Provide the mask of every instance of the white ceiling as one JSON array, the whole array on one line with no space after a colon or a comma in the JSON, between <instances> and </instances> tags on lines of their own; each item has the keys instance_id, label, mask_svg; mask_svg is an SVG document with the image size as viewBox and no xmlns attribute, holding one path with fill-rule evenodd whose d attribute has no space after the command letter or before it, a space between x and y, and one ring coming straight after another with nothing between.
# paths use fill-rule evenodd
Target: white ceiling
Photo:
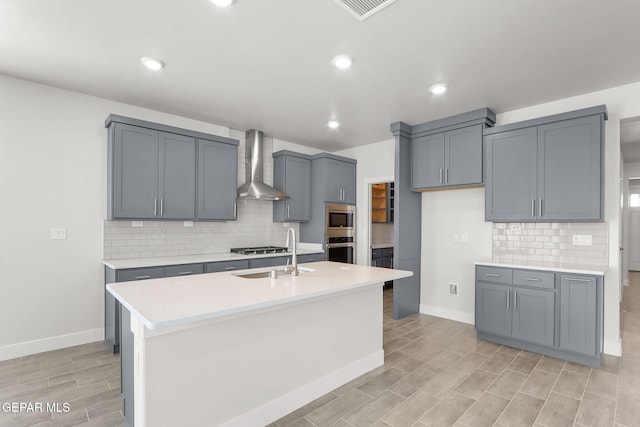
<instances>
[{"instance_id":1,"label":"white ceiling","mask_svg":"<svg viewBox=\"0 0 640 427\"><path fill-rule=\"evenodd\" d=\"M239 0L230 8L220 9L207 0L178 1L174 0L3 0L0 4L0 73L240 129L260 128L269 136L330 151L390 139L389 123L400 120L415 124L486 106L500 112L633 82L640 81L640 55L636 54L640 37L640 0L597 1L593 0L466 0L400 0L360 23L333 0ZM138 60L143 56L155 56L166 62L166 68L157 74L145 69ZM354 56L354 66L348 71L338 71L330 64L333 56L346 53ZM448 82L449 91L439 98L427 92L427 87L438 81ZM343 125L337 130L329 130L325 123L335 117Z\"/></svg>"}]
</instances>

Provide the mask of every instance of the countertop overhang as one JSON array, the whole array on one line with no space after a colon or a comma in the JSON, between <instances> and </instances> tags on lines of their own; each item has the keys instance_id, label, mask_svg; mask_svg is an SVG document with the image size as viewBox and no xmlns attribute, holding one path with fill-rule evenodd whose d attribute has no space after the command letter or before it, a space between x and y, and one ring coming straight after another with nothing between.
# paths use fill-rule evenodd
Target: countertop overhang
<instances>
[{"instance_id":1,"label":"countertop overhang","mask_svg":"<svg viewBox=\"0 0 640 427\"><path fill-rule=\"evenodd\" d=\"M381 285L386 281L399 279L412 276L414 272L408 271L323 261L300 265L315 271L303 273L296 277L285 276L275 279L264 278L252 279L237 277L243 273L252 273L271 270L267 268L204 274L199 275L153 279L143 281L121 282L108 284L106 288L111 294L150 330L169 328L212 319L221 318L238 314L350 291L365 287Z\"/></svg>"},{"instance_id":2,"label":"countertop overhang","mask_svg":"<svg viewBox=\"0 0 640 427\"><path fill-rule=\"evenodd\" d=\"M564 263L559 261L555 262L530 261L522 260L515 260L507 258L491 258L493 259L479 260L474 262L475 265L480 265L498 267L552 271L565 273L595 275L602 276L607 272L609 266L587 265Z\"/></svg>"}]
</instances>

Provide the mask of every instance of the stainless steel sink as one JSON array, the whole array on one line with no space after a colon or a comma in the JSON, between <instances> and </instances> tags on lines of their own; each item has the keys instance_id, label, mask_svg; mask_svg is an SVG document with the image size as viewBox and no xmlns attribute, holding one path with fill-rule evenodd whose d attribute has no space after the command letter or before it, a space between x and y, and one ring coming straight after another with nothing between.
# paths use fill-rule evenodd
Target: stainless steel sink
<instances>
[{"instance_id":1,"label":"stainless steel sink","mask_svg":"<svg viewBox=\"0 0 640 427\"><path fill-rule=\"evenodd\" d=\"M290 273L283 269L272 269L270 270L262 271L246 273L242 273L232 274L238 277L250 279L267 278L271 277L273 278L278 278L286 276L290 276ZM311 272L315 271L315 269L301 267L297 267L300 274ZM275 272L275 277L274 276L272 272Z\"/></svg>"}]
</instances>

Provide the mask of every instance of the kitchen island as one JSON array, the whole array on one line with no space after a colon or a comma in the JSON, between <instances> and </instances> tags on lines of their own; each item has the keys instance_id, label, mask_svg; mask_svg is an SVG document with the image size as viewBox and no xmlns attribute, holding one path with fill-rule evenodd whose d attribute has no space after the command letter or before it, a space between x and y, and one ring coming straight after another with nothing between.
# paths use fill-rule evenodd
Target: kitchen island
<instances>
[{"instance_id":1,"label":"kitchen island","mask_svg":"<svg viewBox=\"0 0 640 427\"><path fill-rule=\"evenodd\" d=\"M227 272L109 284L107 288L123 306L123 328L129 327L132 334L131 346L122 345L123 371L123 393L126 399L127 384L132 384L134 405L125 405L127 421L137 427L171 425L194 426L211 425L240 426L265 425L360 375L383 364L382 285L385 281L408 277L412 272L329 262L318 262L301 265L309 270L296 277L283 276L276 279L240 277L257 270ZM125 360L131 360L131 371L125 370Z\"/></svg>"}]
</instances>

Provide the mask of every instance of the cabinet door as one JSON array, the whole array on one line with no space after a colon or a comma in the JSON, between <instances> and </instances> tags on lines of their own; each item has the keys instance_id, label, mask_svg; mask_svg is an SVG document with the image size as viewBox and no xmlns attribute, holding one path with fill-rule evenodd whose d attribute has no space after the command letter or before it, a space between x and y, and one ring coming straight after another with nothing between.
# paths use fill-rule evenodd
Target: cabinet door
<instances>
[{"instance_id":1,"label":"cabinet door","mask_svg":"<svg viewBox=\"0 0 640 427\"><path fill-rule=\"evenodd\" d=\"M412 189L415 190L427 188L440 187L444 185L445 135L443 132L437 134L424 136L412 140Z\"/></svg>"},{"instance_id":2,"label":"cabinet door","mask_svg":"<svg viewBox=\"0 0 640 427\"><path fill-rule=\"evenodd\" d=\"M207 140L199 139L197 144L198 150L198 187L197 218L208 220L236 220L237 180L237 146Z\"/></svg>"},{"instance_id":3,"label":"cabinet door","mask_svg":"<svg viewBox=\"0 0 640 427\"><path fill-rule=\"evenodd\" d=\"M159 155L159 142L158 131L117 123L115 127L115 140L113 156L113 218L139 218L143 219L156 218L158 211Z\"/></svg>"},{"instance_id":4,"label":"cabinet door","mask_svg":"<svg viewBox=\"0 0 640 427\"><path fill-rule=\"evenodd\" d=\"M485 201L485 219L493 221L531 221L536 219L537 171L537 128L526 128L512 131L489 135L485 137L486 162Z\"/></svg>"},{"instance_id":5,"label":"cabinet door","mask_svg":"<svg viewBox=\"0 0 640 427\"><path fill-rule=\"evenodd\" d=\"M561 275L560 288L560 348L588 355L597 355L597 309L596 305L597 297L596 279L592 277L565 275Z\"/></svg>"},{"instance_id":6,"label":"cabinet door","mask_svg":"<svg viewBox=\"0 0 640 427\"><path fill-rule=\"evenodd\" d=\"M249 259L249 268L274 267L278 266L279 267L287 265L287 261L291 262L291 256L283 256L285 257L279 256L281 257L272 257Z\"/></svg>"},{"instance_id":7,"label":"cabinet door","mask_svg":"<svg viewBox=\"0 0 640 427\"><path fill-rule=\"evenodd\" d=\"M333 202L342 203L342 174L343 162L331 159L325 159L325 202Z\"/></svg>"},{"instance_id":8,"label":"cabinet door","mask_svg":"<svg viewBox=\"0 0 640 427\"><path fill-rule=\"evenodd\" d=\"M286 156L285 161L285 192L290 198L284 201L286 208L285 216L287 220L296 221L306 221L310 220L311 214L311 160L291 156Z\"/></svg>"},{"instance_id":9,"label":"cabinet door","mask_svg":"<svg viewBox=\"0 0 640 427\"><path fill-rule=\"evenodd\" d=\"M165 267L149 267L117 270L116 275L116 281L118 282L133 281L150 279L161 278L165 277Z\"/></svg>"},{"instance_id":10,"label":"cabinet door","mask_svg":"<svg viewBox=\"0 0 640 427\"><path fill-rule=\"evenodd\" d=\"M477 125L451 131L445 132L444 136L445 140L445 184L448 186L478 184L482 183L483 179L482 164L483 164L482 135L482 125Z\"/></svg>"},{"instance_id":11,"label":"cabinet door","mask_svg":"<svg viewBox=\"0 0 640 427\"><path fill-rule=\"evenodd\" d=\"M346 162L342 162L341 174L341 178L342 198L343 203L355 205L356 203L356 182L357 178L356 173L356 164Z\"/></svg>"},{"instance_id":12,"label":"cabinet door","mask_svg":"<svg viewBox=\"0 0 640 427\"><path fill-rule=\"evenodd\" d=\"M513 322L512 335L514 338L547 346L554 346L555 304L555 293L552 291L546 291L522 288L513 288Z\"/></svg>"},{"instance_id":13,"label":"cabinet door","mask_svg":"<svg viewBox=\"0 0 640 427\"><path fill-rule=\"evenodd\" d=\"M538 127L538 199L541 204L538 208L539 218L545 220L602 220L601 181L601 116L592 116L563 121Z\"/></svg>"},{"instance_id":14,"label":"cabinet door","mask_svg":"<svg viewBox=\"0 0 640 427\"><path fill-rule=\"evenodd\" d=\"M511 336L512 324L512 314L510 298L511 296L511 287L483 282L477 282L476 287L476 329L479 331L508 337Z\"/></svg>"},{"instance_id":15,"label":"cabinet door","mask_svg":"<svg viewBox=\"0 0 640 427\"><path fill-rule=\"evenodd\" d=\"M190 137L170 133L160 132L160 163L159 206L158 216L163 219L191 219L195 218L196 147L195 139Z\"/></svg>"}]
</instances>

